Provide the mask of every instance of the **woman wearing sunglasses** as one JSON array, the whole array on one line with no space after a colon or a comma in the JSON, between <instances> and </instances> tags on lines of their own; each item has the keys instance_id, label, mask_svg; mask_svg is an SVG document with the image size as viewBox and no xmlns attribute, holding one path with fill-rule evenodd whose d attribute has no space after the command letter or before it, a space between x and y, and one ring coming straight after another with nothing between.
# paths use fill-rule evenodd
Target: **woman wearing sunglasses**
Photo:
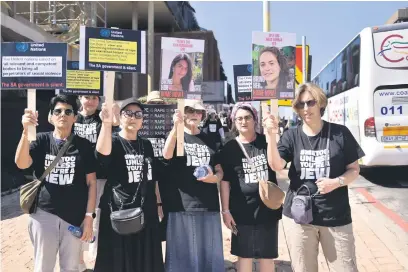
<instances>
[{"instance_id":1,"label":"woman wearing sunglasses","mask_svg":"<svg viewBox=\"0 0 408 272\"><path fill-rule=\"evenodd\" d=\"M282 170L287 162L291 162L289 174L290 183L285 200L283 214L292 220L288 220L289 230L289 247L294 271L318 271L318 246L320 241L330 270L337 271L357 271L352 221L347 186L357 178L360 170L358 160L365 154L347 127L321 120L328 102L324 93L317 85L310 83L299 85L292 104L295 111L302 120L302 125L285 132L277 145L275 140L277 125L277 118L271 115L267 116L264 120L264 125L269 138L268 152L272 155L271 160L274 171ZM295 194L302 195L311 195L312 217L301 218L303 211L292 205Z\"/></svg>"},{"instance_id":2,"label":"woman wearing sunglasses","mask_svg":"<svg viewBox=\"0 0 408 272\"><path fill-rule=\"evenodd\" d=\"M95 150L97 140L102 126L102 122L99 116L100 112L98 109L100 97L95 95L81 95L79 97L80 107L74 127L74 133L79 136L85 138L90 142ZM98 233L100 217L100 209L96 208L96 217L93 223L93 230L95 238L94 242L90 244L84 243L83 246L83 250L89 249L89 256L92 261L95 261L96 257L98 242ZM103 191L106 181L106 173L100 165L98 165L97 174L97 190L96 207L99 207L99 201ZM115 111L113 125L114 129L119 126L118 106L115 103ZM83 259L83 254L81 254L81 259L79 265L80 272L87 270Z\"/></svg>"},{"instance_id":3,"label":"woman wearing sunglasses","mask_svg":"<svg viewBox=\"0 0 408 272\"><path fill-rule=\"evenodd\" d=\"M205 108L200 101L185 99L184 118L178 110L173 116L174 126L167 138L163 152L163 158L170 160L169 173L167 181L166 194L168 201L166 207L169 212L167 228L166 259L166 272L192 271L197 272L225 272L224 265L221 224L219 213L219 204L217 184L222 178L222 172L217 164L214 150L210 148L209 137L205 134L200 132L198 126L202 119L205 112ZM177 125L184 123L184 155L179 157L176 153ZM205 167L207 172L197 176L193 175L197 167ZM209 166L215 169L214 173Z\"/></svg>"},{"instance_id":4,"label":"woman wearing sunglasses","mask_svg":"<svg viewBox=\"0 0 408 272\"><path fill-rule=\"evenodd\" d=\"M46 168L50 165L66 142L72 139L68 148L50 174L45 177L44 184L39 190L37 211L30 214L28 227L31 240L34 246L34 272L53 271L58 253L61 271L78 271L82 241L87 242L91 241L93 237L92 225L95 214L96 190L96 163L92 146L87 140L72 134L72 127L76 120L77 110L76 98L72 96L59 95L51 99L50 105L51 119L54 126L54 132L38 133L35 141L29 143L27 136L29 125L38 125L38 113L25 109L25 113L22 118L23 134L16 151L15 162L20 169L26 169L32 166L35 177L40 178ZM80 240L67 229L71 226L82 226L83 234Z\"/></svg>"},{"instance_id":5,"label":"woman wearing sunglasses","mask_svg":"<svg viewBox=\"0 0 408 272\"><path fill-rule=\"evenodd\" d=\"M101 213L98 248L94 272L132 272L139 271L160 272L164 271L161 242L159 232L159 225L155 192L155 170L153 160L154 156L152 146L149 141L138 136L138 132L141 128L143 123L143 105L133 97L123 101L120 110L120 122L122 129L119 133L112 135L112 118L105 104L102 105L101 119L103 123L96 147L97 158L103 167L107 169L107 181L100 202ZM110 217L112 211L133 209L141 206L144 214L144 228L138 232L122 235L113 229Z\"/></svg>"},{"instance_id":6,"label":"woman wearing sunglasses","mask_svg":"<svg viewBox=\"0 0 408 272\"><path fill-rule=\"evenodd\" d=\"M222 168L224 172L224 177L221 183L221 193L222 213L224 224L232 231L231 238L231 254L238 256L238 262L237 267L239 272L252 272L253 258L260 259L260 272L274 271L274 259L278 257L278 223L282 216L282 209L273 210L264 205L259 195L259 180L265 180L277 183L276 174L271 168L267 155L267 144L265 136L256 133L257 111L250 103L237 103L232 110L231 117L233 122L232 133L236 138L228 142L221 151L222 163Z\"/></svg>"}]
</instances>

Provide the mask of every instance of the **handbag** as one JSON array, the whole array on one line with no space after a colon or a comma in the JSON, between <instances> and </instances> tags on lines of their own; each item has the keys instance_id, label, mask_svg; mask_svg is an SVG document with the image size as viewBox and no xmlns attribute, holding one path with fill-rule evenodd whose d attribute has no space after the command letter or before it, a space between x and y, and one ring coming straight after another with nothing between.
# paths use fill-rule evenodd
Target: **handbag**
<instances>
[{"instance_id":1,"label":"handbag","mask_svg":"<svg viewBox=\"0 0 408 272\"><path fill-rule=\"evenodd\" d=\"M262 201L265 205L267 207L271 209L275 210L279 209L282 205L284 200L285 194L278 185L270 181L262 180L258 180L259 186L259 194ZM248 164L251 165L253 164L253 161L249 156L242 143L240 142L239 137L236 137L236 140L248 161Z\"/></svg>"},{"instance_id":2,"label":"handbag","mask_svg":"<svg viewBox=\"0 0 408 272\"><path fill-rule=\"evenodd\" d=\"M68 138L66 142L60 150L55 158L52 162L43 173L39 179L35 179L32 181L20 187L20 206L23 212L27 214L34 213L36 212L39 195L38 191L44 183L45 177L52 171L66 151L71 143L73 139L74 135L72 133Z\"/></svg>"},{"instance_id":3,"label":"handbag","mask_svg":"<svg viewBox=\"0 0 408 272\"><path fill-rule=\"evenodd\" d=\"M141 197L141 207L130 208L124 209L124 206L131 206L135 202L140 188L143 183L143 177L147 168L145 164L142 173L143 173L142 178L130 203L125 203L130 195L120 189L121 185L120 184L112 188L112 195L111 200L108 204L111 212L110 217L112 228L115 232L121 235L126 235L135 234L139 232L144 229L145 223L145 218L143 210L144 198L144 191L142 188ZM114 211L112 207L112 202L119 203L119 210ZM133 147L129 144L135 155L136 153L133 149ZM119 137L119 138L123 146L122 139ZM140 146L140 139L139 141L139 148ZM142 150L142 154L144 153ZM143 144L142 149L143 151Z\"/></svg>"},{"instance_id":4,"label":"handbag","mask_svg":"<svg viewBox=\"0 0 408 272\"><path fill-rule=\"evenodd\" d=\"M309 187L305 184L304 184L298 188L294 195L295 195L292 200L291 209L291 213L292 217L297 224L310 224L313 220L313 199L319 192L314 193L316 194L311 194ZM326 149L329 150L330 136L330 124L329 122L328 136ZM306 188L307 191L307 195L300 195L301 188ZM325 176L328 177L327 169L325 166L325 172ZM325 165L327 166L327 162L325 159ZM330 154L328 157L330 158Z\"/></svg>"}]
</instances>

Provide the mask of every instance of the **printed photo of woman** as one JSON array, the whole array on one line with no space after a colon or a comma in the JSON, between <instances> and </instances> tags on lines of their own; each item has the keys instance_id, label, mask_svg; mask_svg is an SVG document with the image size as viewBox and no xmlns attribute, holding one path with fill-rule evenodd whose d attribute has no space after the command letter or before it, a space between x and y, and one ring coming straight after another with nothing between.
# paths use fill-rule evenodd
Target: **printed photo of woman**
<instances>
[{"instance_id":1,"label":"printed photo of woman","mask_svg":"<svg viewBox=\"0 0 408 272\"><path fill-rule=\"evenodd\" d=\"M287 89L294 89L292 88L288 88L287 84L289 79L289 71L286 58L284 54L276 47L264 47L259 54L259 59L258 74L261 75L264 80L260 85L265 89L275 89L279 92L283 91L287 91Z\"/></svg>"},{"instance_id":2,"label":"printed photo of woman","mask_svg":"<svg viewBox=\"0 0 408 272\"><path fill-rule=\"evenodd\" d=\"M172 80L172 84L169 86L169 90L174 91L187 91L192 92L194 91L193 72L192 62L188 54L182 53L176 56L171 63L170 70L168 78Z\"/></svg>"}]
</instances>

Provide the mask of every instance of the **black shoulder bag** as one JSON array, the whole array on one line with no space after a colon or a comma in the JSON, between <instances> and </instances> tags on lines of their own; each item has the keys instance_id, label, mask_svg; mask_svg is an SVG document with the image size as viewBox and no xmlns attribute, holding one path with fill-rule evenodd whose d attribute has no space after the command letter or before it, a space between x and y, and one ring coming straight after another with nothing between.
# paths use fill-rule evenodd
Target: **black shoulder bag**
<instances>
[{"instance_id":1,"label":"black shoulder bag","mask_svg":"<svg viewBox=\"0 0 408 272\"><path fill-rule=\"evenodd\" d=\"M111 200L108 204L110 208L111 212L110 217L112 227L115 232L121 235L126 235L135 234L139 232L144 229L145 224L145 220L144 216L143 207L145 197L144 186L144 181L145 173L147 169L144 158L144 160L141 180L131 201L127 203L126 202L130 197L130 195L120 188L122 186L120 184L112 188ZM140 207L123 209L127 206L132 206L135 202L137 198L138 193L140 189L141 189L141 203ZM141 155L144 155L143 148L143 144L141 144L141 139L138 139L139 150L142 150ZM112 203L113 201L120 208L117 210L113 212ZM126 151L124 146L123 141L119 135L120 142ZM127 143L130 145L131 149L135 155L137 154L134 150L130 143Z\"/></svg>"}]
</instances>

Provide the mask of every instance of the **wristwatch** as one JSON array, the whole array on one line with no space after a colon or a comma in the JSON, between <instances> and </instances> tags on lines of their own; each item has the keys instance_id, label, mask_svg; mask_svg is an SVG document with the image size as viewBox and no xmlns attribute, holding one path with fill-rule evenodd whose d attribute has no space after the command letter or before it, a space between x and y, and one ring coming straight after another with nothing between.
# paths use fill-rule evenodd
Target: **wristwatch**
<instances>
[{"instance_id":1,"label":"wristwatch","mask_svg":"<svg viewBox=\"0 0 408 272\"><path fill-rule=\"evenodd\" d=\"M92 212L94 213L90 213L88 212L84 215L87 216L92 217L94 220L96 217L96 213Z\"/></svg>"},{"instance_id":2,"label":"wristwatch","mask_svg":"<svg viewBox=\"0 0 408 272\"><path fill-rule=\"evenodd\" d=\"M344 186L345 185L344 178L342 177L338 177L339 182L340 186Z\"/></svg>"}]
</instances>

